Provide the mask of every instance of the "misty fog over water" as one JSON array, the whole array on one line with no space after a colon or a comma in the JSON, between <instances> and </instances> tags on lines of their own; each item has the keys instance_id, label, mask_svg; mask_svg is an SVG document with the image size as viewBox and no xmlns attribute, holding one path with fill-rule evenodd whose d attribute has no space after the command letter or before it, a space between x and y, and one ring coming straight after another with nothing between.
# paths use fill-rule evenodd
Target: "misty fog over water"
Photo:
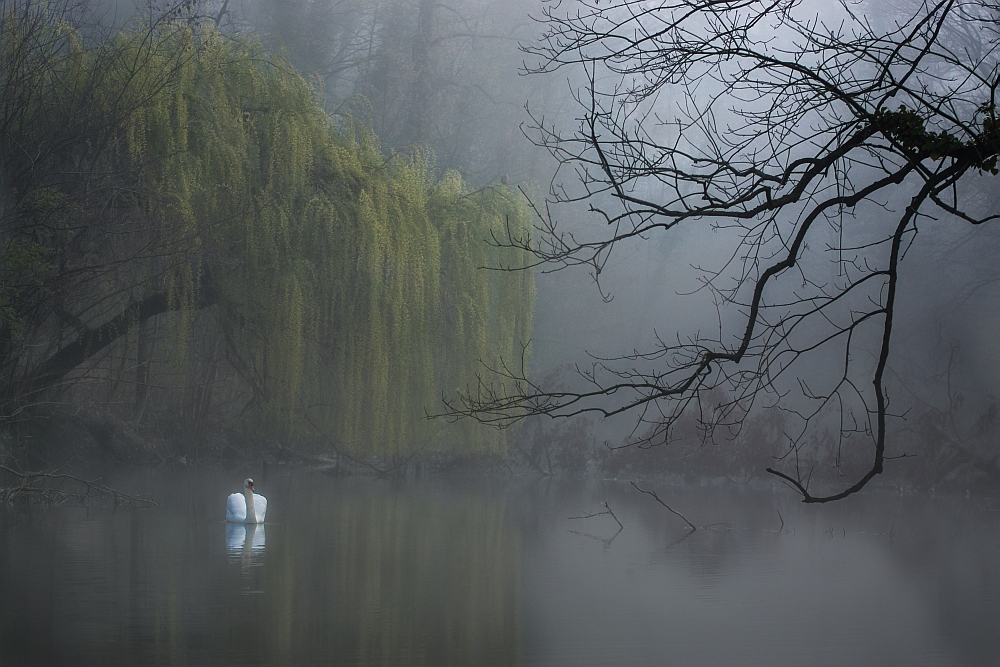
<instances>
[{"instance_id":1,"label":"misty fog over water","mask_svg":"<svg viewBox=\"0 0 1000 667\"><path fill-rule=\"evenodd\" d=\"M341 479L305 472L271 471L258 485L274 506L264 526L226 525L221 501L229 490L218 470L114 472L106 477L124 490L153 489L162 506L145 512L102 508L0 509L0 663L7 665L451 665L990 665L1000 650L1000 551L998 499L916 498L873 492L831 508L806 507L778 488L652 486L699 528L692 533L681 520L622 482L426 480L402 483ZM568 518L603 511L605 501L624 526L620 531L611 517Z\"/></svg>"},{"instance_id":2,"label":"misty fog over water","mask_svg":"<svg viewBox=\"0 0 1000 667\"><path fill-rule=\"evenodd\" d=\"M813 666L987 667L1000 664L1000 117L1000 2L993 0L219 0L0 0L0 667L193 665L394 667ZM227 517L227 503L246 503L248 491L267 498L266 520Z\"/></svg>"}]
</instances>

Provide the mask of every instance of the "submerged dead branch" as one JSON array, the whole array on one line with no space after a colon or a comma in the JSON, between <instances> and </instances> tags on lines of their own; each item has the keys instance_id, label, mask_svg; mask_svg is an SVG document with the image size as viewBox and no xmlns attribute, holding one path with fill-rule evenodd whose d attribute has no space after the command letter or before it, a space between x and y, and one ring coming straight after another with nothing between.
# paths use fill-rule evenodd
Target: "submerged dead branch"
<instances>
[{"instance_id":1,"label":"submerged dead branch","mask_svg":"<svg viewBox=\"0 0 1000 667\"><path fill-rule=\"evenodd\" d=\"M609 538L603 538L576 531L570 531L572 532L596 539L602 542L606 547L610 547L611 544L624 529L623 525L611 509L607 502L600 503L605 507L605 511L601 512L587 514L579 516L567 517L571 520L576 519L588 519L606 515L610 515L614 519L618 525L618 530Z\"/></svg>"},{"instance_id":2,"label":"submerged dead branch","mask_svg":"<svg viewBox=\"0 0 1000 667\"><path fill-rule=\"evenodd\" d=\"M69 474L45 472L19 471L4 465L0 465L0 470L13 478L13 482L5 486L0 486L0 502L11 504L62 504L68 502L85 505L96 499L106 503L113 502L114 506L128 505L147 510L158 505L151 498L143 496L133 496L107 486L95 480L87 480Z\"/></svg>"},{"instance_id":3,"label":"submerged dead branch","mask_svg":"<svg viewBox=\"0 0 1000 667\"><path fill-rule=\"evenodd\" d=\"M615 520L619 527L619 530L623 530L624 526L610 508L607 502L600 503L607 509L605 511L578 516L568 517L568 519L587 519L605 515L610 515Z\"/></svg>"},{"instance_id":4,"label":"submerged dead branch","mask_svg":"<svg viewBox=\"0 0 1000 667\"><path fill-rule=\"evenodd\" d=\"M696 531L697 527L682 514L669 506L653 491L649 490L645 490L640 487L633 481L629 483L635 488L642 493L652 496L655 500L669 511L682 519L690 527L692 532Z\"/></svg>"}]
</instances>

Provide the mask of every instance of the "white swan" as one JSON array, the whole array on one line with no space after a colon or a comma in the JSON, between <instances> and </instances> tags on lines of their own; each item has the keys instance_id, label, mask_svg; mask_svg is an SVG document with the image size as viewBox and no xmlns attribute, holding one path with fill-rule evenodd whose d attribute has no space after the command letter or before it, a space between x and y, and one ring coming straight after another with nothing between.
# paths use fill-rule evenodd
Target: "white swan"
<instances>
[{"instance_id":1,"label":"white swan","mask_svg":"<svg viewBox=\"0 0 1000 667\"><path fill-rule=\"evenodd\" d=\"M267 501L265 497L254 494L254 483L251 478L247 478L244 483L244 494L235 493L230 495L227 500L227 513L226 518L227 522L257 524L264 523L267 506Z\"/></svg>"}]
</instances>

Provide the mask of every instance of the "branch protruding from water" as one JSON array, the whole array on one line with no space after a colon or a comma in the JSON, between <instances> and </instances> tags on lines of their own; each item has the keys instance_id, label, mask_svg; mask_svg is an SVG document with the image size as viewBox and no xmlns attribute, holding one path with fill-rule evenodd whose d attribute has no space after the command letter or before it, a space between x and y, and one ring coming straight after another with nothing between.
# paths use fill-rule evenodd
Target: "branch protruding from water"
<instances>
[{"instance_id":1,"label":"branch protruding from water","mask_svg":"<svg viewBox=\"0 0 1000 667\"><path fill-rule=\"evenodd\" d=\"M0 503L35 503L60 504L71 501L85 505L95 498L113 502L115 506L129 505L144 509L158 506L151 498L140 496L132 496L102 484L95 480L88 480L67 474L40 471L36 472L27 471L22 472L4 465L0 465L0 470L14 478L8 486L0 486Z\"/></svg>"},{"instance_id":2,"label":"branch protruding from water","mask_svg":"<svg viewBox=\"0 0 1000 667\"><path fill-rule=\"evenodd\" d=\"M587 519L605 515L610 515L616 522L619 526L619 531L623 529L623 525L611 509L607 502L600 503L606 508L605 511L578 516L568 517L568 519Z\"/></svg>"},{"instance_id":3,"label":"branch protruding from water","mask_svg":"<svg viewBox=\"0 0 1000 667\"><path fill-rule=\"evenodd\" d=\"M655 491L649 490L645 490L640 487L633 481L629 483L641 493L652 496L655 500L669 511L682 519L690 528L692 532L697 530L696 526L682 514L668 505L657 495Z\"/></svg>"}]
</instances>

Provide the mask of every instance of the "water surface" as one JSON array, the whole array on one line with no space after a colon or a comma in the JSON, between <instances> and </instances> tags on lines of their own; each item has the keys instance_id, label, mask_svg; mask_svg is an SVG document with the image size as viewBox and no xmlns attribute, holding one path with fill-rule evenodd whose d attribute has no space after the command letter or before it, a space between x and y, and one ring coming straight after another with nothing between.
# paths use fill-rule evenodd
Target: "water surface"
<instances>
[{"instance_id":1,"label":"water surface","mask_svg":"<svg viewBox=\"0 0 1000 667\"><path fill-rule=\"evenodd\" d=\"M692 533L680 519L624 483L478 479L387 482L272 469L263 480L258 470L158 469L107 473L105 480L128 492L150 491L161 504L151 511L99 507L0 507L0 665L595 665L996 665L1000 651L1000 503L991 499L933 498L872 493L829 506L803 506L785 489L655 486L660 495L700 528ZM226 494L238 490L249 473L269 500L267 524L254 528L224 523ZM605 511L606 501L625 528L608 515L569 519Z\"/></svg>"}]
</instances>

